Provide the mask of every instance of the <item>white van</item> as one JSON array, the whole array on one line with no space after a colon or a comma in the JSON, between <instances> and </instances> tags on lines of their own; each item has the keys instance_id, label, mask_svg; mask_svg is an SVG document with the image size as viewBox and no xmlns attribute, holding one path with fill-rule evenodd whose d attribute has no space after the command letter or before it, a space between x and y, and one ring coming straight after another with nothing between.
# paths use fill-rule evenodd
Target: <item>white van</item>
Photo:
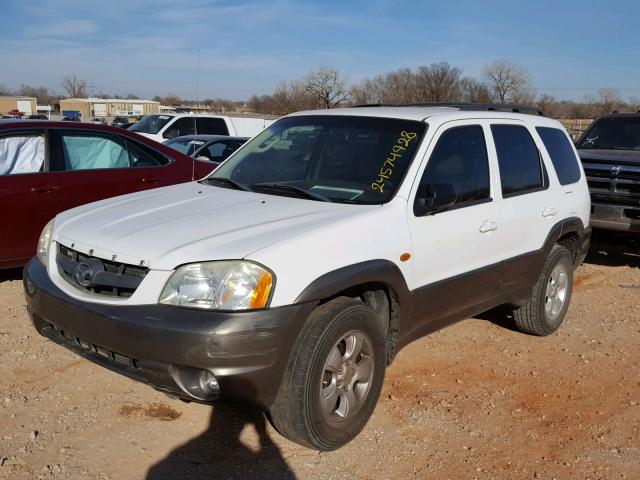
<instances>
[{"instance_id":1,"label":"white van","mask_svg":"<svg viewBox=\"0 0 640 480\"><path fill-rule=\"evenodd\" d=\"M156 114L146 116L128 129L149 138L160 142L180 136L201 134L208 135L224 135L244 137L253 137L275 121L261 118L216 115L169 114Z\"/></svg>"}]
</instances>

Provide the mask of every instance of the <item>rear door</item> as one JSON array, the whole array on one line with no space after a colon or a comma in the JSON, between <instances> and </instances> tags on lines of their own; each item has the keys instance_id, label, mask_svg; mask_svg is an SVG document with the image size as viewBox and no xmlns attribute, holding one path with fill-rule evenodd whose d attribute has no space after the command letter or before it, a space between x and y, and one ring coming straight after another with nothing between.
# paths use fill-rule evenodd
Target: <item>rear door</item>
<instances>
[{"instance_id":1,"label":"rear door","mask_svg":"<svg viewBox=\"0 0 640 480\"><path fill-rule=\"evenodd\" d=\"M491 133L499 167L501 193L503 198L502 204L503 238L502 248L506 260L502 278L502 289L508 291L530 288L541 267L541 250L553 225L558 221L559 205L560 200L557 196L557 189L551 189L548 172L538 145L534 139L534 132L522 122L508 121L491 124Z\"/></svg>"},{"instance_id":2,"label":"rear door","mask_svg":"<svg viewBox=\"0 0 640 480\"><path fill-rule=\"evenodd\" d=\"M49 173L50 150L47 129L23 129L0 132L0 267L19 266L35 254L39 234L44 226L58 211L58 186L54 174Z\"/></svg>"},{"instance_id":3,"label":"rear door","mask_svg":"<svg viewBox=\"0 0 640 480\"><path fill-rule=\"evenodd\" d=\"M163 186L188 180L180 175L172 161L163 155L131 139L108 131L76 129L59 130L57 137L57 148L59 152L55 166L60 187L60 207L61 211L83 204L128 193Z\"/></svg>"}]
</instances>

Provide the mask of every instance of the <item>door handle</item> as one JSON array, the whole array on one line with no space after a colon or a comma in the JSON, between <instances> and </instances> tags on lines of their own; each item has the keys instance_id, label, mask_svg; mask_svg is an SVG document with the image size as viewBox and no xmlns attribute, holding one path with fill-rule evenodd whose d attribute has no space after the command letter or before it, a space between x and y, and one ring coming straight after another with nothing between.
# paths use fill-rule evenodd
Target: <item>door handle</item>
<instances>
[{"instance_id":1,"label":"door handle","mask_svg":"<svg viewBox=\"0 0 640 480\"><path fill-rule=\"evenodd\" d=\"M33 193L49 193L57 190L58 186L54 185L50 185L42 184L43 185L38 185L33 187L29 190Z\"/></svg>"},{"instance_id":2,"label":"door handle","mask_svg":"<svg viewBox=\"0 0 640 480\"><path fill-rule=\"evenodd\" d=\"M480 226L479 231L482 233L486 233L497 230L498 226L498 223L493 221L486 221Z\"/></svg>"},{"instance_id":3,"label":"door handle","mask_svg":"<svg viewBox=\"0 0 640 480\"><path fill-rule=\"evenodd\" d=\"M555 216L558 212L558 210L556 208L548 207L542 211L542 216L545 217L550 217Z\"/></svg>"},{"instance_id":4,"label":"door handle","mask_svg":"<svg viewBox=\"0 0 640 480\"><path fill-rule=\"evenodd\" d=\"M149 176L151 177L144 177L140 180L144 183L150 183L150 184L154 183L158 183L162 181L162 179L157 177Z\"/></svg>"}]
</instances>

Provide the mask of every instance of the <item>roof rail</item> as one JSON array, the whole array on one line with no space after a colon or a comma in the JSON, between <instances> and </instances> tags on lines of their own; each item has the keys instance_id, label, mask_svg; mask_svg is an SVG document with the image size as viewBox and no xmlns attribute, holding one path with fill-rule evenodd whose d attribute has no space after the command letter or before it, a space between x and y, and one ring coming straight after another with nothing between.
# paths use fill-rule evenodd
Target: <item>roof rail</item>
<instances>
[{"instance_id":1,"label":"roof rail","mask_svg":"<svg viewBox=\"0 0 640 480\"><path fill-rule=\"evenodd\" d=\"M526 106L514 104L502 104L498 103L494 104L486 103L443 102L427 102L424 103L390 104L370 104L354 105L353 107L359 108L368 107L444 107L457 108L462 111L497 111L519 113L544 116L543 112L535 107L531 106Z\"/></svg>"}]
</instances>

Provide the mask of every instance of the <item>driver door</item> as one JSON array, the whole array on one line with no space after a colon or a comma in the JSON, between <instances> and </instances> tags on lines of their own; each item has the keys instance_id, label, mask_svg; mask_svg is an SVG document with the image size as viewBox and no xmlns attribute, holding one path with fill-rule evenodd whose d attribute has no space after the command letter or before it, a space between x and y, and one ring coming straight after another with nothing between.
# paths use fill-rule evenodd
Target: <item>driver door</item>
<instances>
[{"instance_id":1,"label":"driver door","mask_svg":"<svg viewBox=\"0 0 640 480\"><path fill-rule=\"evenodd\" d=\"M494 159L490 157L486 142L487 128L482 121L448 122L437 131L426 155L420 180L414 185L407 215L413 242L413 271L411 288L416 295L416 323L413 328L418 329L439 319L445 325L450 317L457 321L460 314L495 297L500 277L502 232L499 191L496 187L497 170ZM417 196L419 188L423 191L436 184L448 184L448 188L455 192L453 203L443 210L425 214L418 205L424 205Z\"/></svg>"}]
</instances>

